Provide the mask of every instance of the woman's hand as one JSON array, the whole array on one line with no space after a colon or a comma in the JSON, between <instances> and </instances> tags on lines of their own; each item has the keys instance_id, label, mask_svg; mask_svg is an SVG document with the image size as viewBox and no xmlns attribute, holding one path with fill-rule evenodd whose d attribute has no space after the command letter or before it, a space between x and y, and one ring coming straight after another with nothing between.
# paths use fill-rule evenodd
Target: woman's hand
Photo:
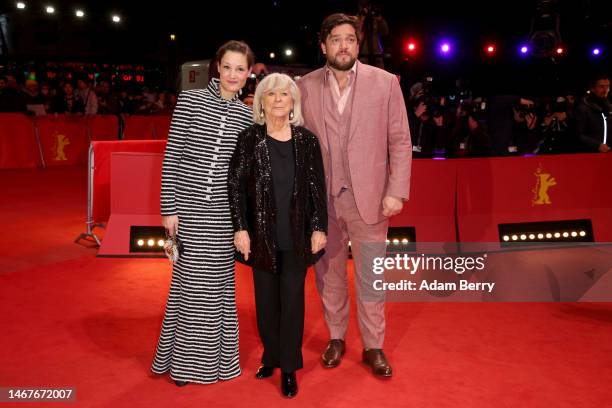
<instances>
[{"instance_id":1,"label":"woman's hand","mask_svg":"<svg viewBox=\"0 0 612 408\"><path fill-rule=\"evenodd\" d=\"M169 216L162 216L162 223L166 230L169 236L174 237L175 237L178 232L179 220L178 215L173 215Z\"/></svg>"},{"instance_id":2,"label":"woman's hand","mask_svg":"<svg viewBox=\"0 0 612 408\"><path fill-rule=\"evenodd\" d=\"M234 237L234 244L238 252L242 253L244 257L245 261L248 261L250 250L250 238L247 230L243 230L235 232Z\"/></svg>"},{"instance_id":3,"label":"woman's hand","mask_svg":"<svg viewBox=\"0 0 612 408\"><path fill-rule=\"evenodd\" d=\"M312 234L311 239L311 243L312 253L314 254L318 252L323 249L326 245L327 239L326 240L326 235L324 232L320 231L314 231Z\"/></svg>"}]
</instances>

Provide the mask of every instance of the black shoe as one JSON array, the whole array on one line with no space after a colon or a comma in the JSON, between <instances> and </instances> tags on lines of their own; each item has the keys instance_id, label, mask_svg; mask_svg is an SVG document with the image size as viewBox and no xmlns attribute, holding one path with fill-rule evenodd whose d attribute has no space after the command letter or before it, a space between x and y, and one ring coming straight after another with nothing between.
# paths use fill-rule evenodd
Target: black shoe
<instances>
[{"instance_id":1,"label":"black shoe","mask_svg":"<svg viewBox=\"0 0 612 408\"><path fill-rule=\"evenodd\" d=\"M260 366L255 375L256 379L262 379L267 378L273 375L274 367L268 366L262 365L264 366Z\"/></svg>"},{"instance_id":2,"label":"black shoe","mask_svg":"<svg viewBox=\"0 0 612 408\"><path fill-rule=\"evenodd\" d=\"M295 374L295 372L287 373L283 372L281 376L281 387L282 393L285 397L292 398L296 396L298 392L298 388L297 381Z\"/></svg>"},{"instance_id":3,"label":"black shoe","mask_svg":"<svg viewBox=\"0 0 612 408\"><path fill-rule=\"evenodd\" d=\"M182 387L187 385L189 383L186 381L182 381L176 380L174 381L176 386L178 387Z\"/></svg>"}]
</instances>

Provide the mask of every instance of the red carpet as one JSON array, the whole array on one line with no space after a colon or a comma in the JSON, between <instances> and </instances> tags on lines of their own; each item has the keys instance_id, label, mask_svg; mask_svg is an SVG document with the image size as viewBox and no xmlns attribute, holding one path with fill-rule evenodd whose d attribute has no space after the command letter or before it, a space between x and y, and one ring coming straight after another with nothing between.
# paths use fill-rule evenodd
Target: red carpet
<instances>
[{"instance_id":1,"label":"red carpet","mask_svg":"<svg viewBox=\"0 0 612 408\"><path fill-rule=\"evenodd\" d=\"M95 250L71 243L84 228L86 209L86 173L84 167L41 171L0 171L0 210L3 230L0 239L0 387L17 386L76 387L77 402L67 406L87 407L248 407L252 406L381 407L607 407L612 399L612 304L443 304L397 303L388 305L386 352L396 373L390 381L375 380L360 362L360 344L354 313L347 340L348 352L340 367L332 370L323 369L317 360L328 338L311 272L308 279L306 328L304 346L305 368L298 373L300 392L293 402L281 398L276 374L271 380L256 381L253 377L261 352L255 324L251 275L245 268L237 271L237 299L239 311L242 377L225 383L177 388L165 377L156 377L148 373L160 327L171 271L166 260L135 260L95 258ZM0 403L0 407L42 405Z\"/></svg>"}]
</instances>

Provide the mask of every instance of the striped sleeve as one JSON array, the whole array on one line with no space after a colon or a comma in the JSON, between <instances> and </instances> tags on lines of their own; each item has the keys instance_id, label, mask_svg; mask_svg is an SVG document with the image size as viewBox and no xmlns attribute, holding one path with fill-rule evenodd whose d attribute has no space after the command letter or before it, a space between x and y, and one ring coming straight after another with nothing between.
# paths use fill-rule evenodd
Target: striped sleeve
<instances>
[{"instance_id":1,"label":"striped sleeve","mask_svg":"<svg viewBox=\"0 0 612 408\"><path fill-rule=\"evenodd\" d=\"M189 110L190 96L188 92L181 92L178 99L172 118L162 169L161 192L161 215L166 216L177 214L175 191L177 180L180 176L179 171L179 165L185 145L191 117Z\"/></svg>"}]
</instances>

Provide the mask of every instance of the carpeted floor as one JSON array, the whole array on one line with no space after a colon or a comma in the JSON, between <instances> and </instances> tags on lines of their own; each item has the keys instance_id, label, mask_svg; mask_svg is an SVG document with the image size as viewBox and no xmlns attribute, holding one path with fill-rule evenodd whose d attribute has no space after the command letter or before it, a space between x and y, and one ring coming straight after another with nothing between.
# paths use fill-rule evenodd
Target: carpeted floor
<instances>
[{"instance_id":1,"label":"carpeted floor","mask_svg":"<svg viewBox=\"0 0 612 408\"><path fill-rule=\"evenodd\" d=\"M279 393L279 375L259 382L253 378L262 351L256 331L251 273L245 268L237 269L237 301L239 310L242 377L225 383L178 388L166 377L151 376L149 369L159 331L171 273L168 262L162 259L117 259L95 258L96 250L72 243L85 226L86 206L86 170L80 167L39 171L0 171L0 211L2 222L0 269L0 386L76 387L77 402L67 406L92 407L267 407L283 405L320 407L608 407L612 398L612 304L506 303L445 304L403 303L387 304L386 352L396 372L393 379L376 380L360 362L361 347L354 312L347 339L348 352L340 367L328 371L319 365L319 356L328 338L311 272L307 281L307 311L304 345L305 368L298 373L300 392L294 401L285 401ZM28 403L0 403L0 408L7 406L42 406Z\"/></svg>"}]
</instances>

